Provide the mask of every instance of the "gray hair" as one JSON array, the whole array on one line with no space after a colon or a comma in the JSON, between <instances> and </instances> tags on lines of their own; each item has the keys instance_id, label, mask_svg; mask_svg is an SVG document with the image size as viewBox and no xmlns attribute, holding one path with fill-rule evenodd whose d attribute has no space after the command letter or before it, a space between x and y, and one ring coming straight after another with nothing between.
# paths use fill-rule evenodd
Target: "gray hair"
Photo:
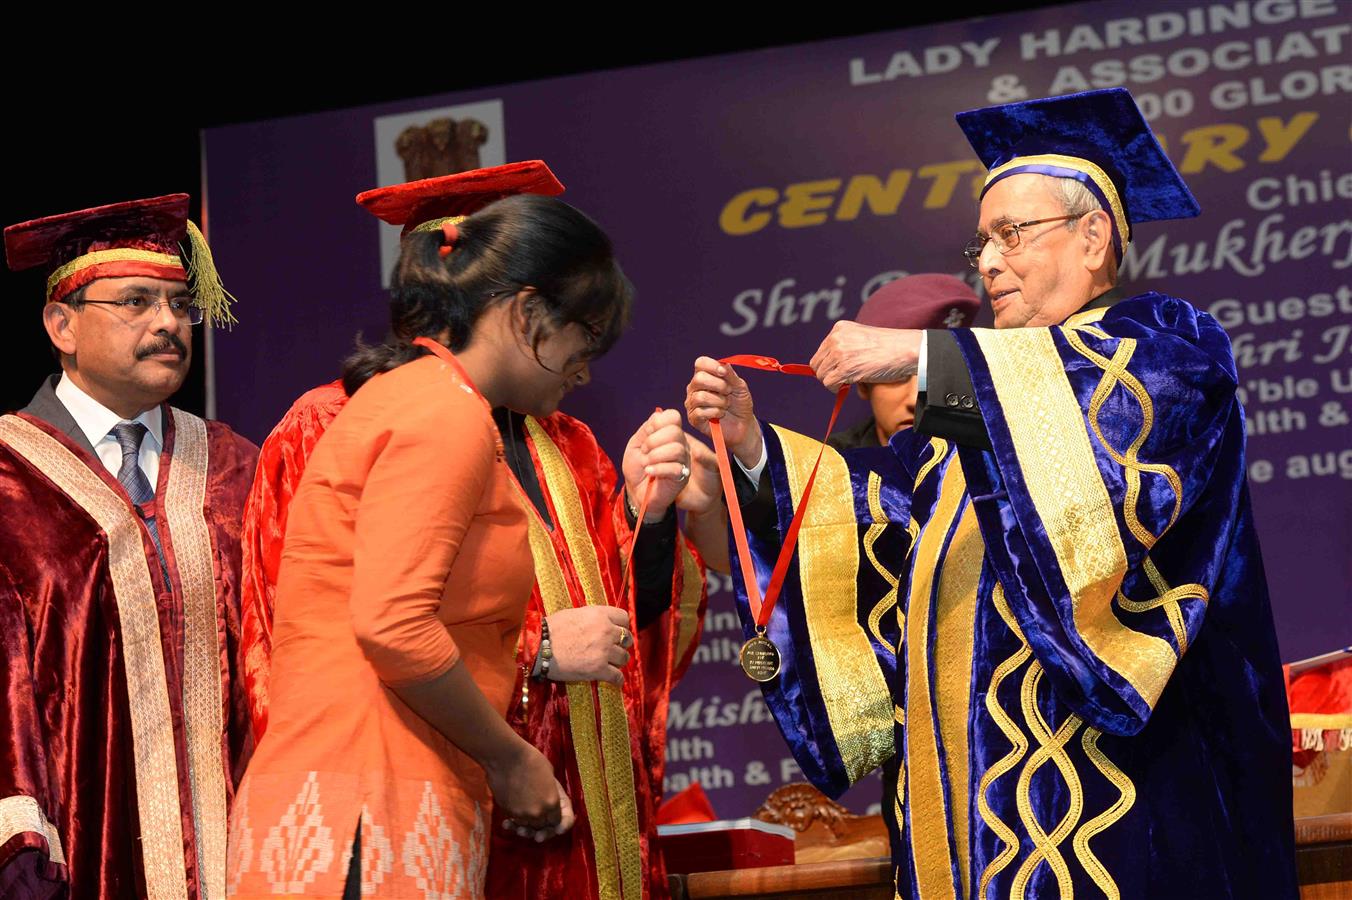
<instances>
[{"instance_id":1,"label":"gray hair","mask_svg":"<svg viewBox=\"0 0 1352 900\"><path fill-rule=\"evenodd\" d=\"M1049 190L1062 207L1064 214L1080 217L1092 212L1104 209L1103 204L1083 183L1073 178L1052 176L1044 176L1048 181ZM1111 284L1116 284L1118 275L1116 253L1109 253L1107 257L1108 276ZM1077 226L1079 218L1065 221L1066 228L1073 228Z\"/></svg>"}]
</instances>

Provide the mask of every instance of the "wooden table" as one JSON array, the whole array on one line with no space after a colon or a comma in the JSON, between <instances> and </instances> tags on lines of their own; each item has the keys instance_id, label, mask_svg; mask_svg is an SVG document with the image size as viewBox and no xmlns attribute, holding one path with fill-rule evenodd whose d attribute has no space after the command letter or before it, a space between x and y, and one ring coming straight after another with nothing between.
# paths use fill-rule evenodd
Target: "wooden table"
<instances>
[{"instance_id":1,"label":"wooden table","mask_svg":"<svg viewBox=\"0 0 1352 900\"><path fill-rule=\"evenodd\" d=\"M894 896L890 859L844 859L821 863L675 875L669 878L674 900L714 900L718 898L788 898L792 900L831 900L835 898L891 900ZM1296 822L1297 864L1302 900L1352 900L1352 813L1301 819Z\"/></svg>"}]
</instances>

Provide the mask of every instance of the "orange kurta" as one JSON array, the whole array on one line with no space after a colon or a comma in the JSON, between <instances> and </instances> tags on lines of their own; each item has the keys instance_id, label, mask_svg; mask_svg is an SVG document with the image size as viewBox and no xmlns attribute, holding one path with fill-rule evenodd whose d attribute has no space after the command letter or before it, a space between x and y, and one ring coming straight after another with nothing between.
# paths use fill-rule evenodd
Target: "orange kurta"
<instances>
[{"instance_id":1,"label":"orange kurta","mask_svg":"<svg viewBox=\"0 0 1352 900\"><path fill-rule=\"evenodd\" d=\"M423 682L462 662L494 708L505 712L514 679L515 645L533 580L524 512L515 494L486 403L440 358L426 357L374 378L353 397L315 448L291 510L276 599L269 728L245 776L232 814L229 875L236 896L341 895L359 817L364 896L481 896L492 800L482 769L401 702L388 686Z\"/></svg>"}]
</instances>

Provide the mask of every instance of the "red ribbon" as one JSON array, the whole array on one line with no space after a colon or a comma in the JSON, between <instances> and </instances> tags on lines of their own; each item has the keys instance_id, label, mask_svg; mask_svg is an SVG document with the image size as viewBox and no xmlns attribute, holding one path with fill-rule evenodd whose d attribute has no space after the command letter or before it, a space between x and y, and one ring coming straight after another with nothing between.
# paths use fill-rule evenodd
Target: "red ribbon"
<instances>
[{"instance_id":1,"label":"red ribbon","mask_svg":"<svg viewBox=\"0 0 1352 900\"><path fill-rule=\"evenodd\" d=\"M825 437L787 532L762 601L739 505L728 452L719 419L712 419L709 424L718 460L720 474L749 603L759 633L764 633L783 586L825 447ZM734 355L719 360L722 364L743 366L760 370L795 375L815 376L815 371L808 365L790 363L782 364L774 358L754 355ZM829 438L850 388L846 384L838 390L826 431Z\"/></svg>"},{"instance_id":2,"label":"red ribbon","mask_svg":"<svg viewBox=\"0 0 1352 900\"><path fill-rule=\"evenodd\" d=\"M625 595L633 598L632 609L637 610L637 604L635 580L635 568L633 554L637 544L638 536L648 510L655 479L650 476L645 476L643 494L638 508L636 521L631 534L624 560L625 571L622 578ZM660 411L660 407L654 411ZM621 470L621 479L623 474Z\"/></svg>"}]
</instances>

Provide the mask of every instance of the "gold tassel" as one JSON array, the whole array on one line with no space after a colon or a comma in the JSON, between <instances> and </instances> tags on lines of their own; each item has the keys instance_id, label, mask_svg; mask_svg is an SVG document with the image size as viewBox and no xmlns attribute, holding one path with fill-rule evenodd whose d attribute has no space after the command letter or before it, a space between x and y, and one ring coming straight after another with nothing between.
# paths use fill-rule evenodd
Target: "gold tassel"
<instances>
[{"instance_id":1,"label":"gold tassel","mask_svg":"<svg viewBox=\"0 0 1352 900\"><path fill-rule=\"evenodd\" d=\"M238 322L230 309L230 304L238 301L223 287L210 250L202 233L192 221L187 221L187 234L191 250L191 256L187 271L190 288L197 302L203 308L208 325L228 328Z\"/></svg>"}]
</instances>

